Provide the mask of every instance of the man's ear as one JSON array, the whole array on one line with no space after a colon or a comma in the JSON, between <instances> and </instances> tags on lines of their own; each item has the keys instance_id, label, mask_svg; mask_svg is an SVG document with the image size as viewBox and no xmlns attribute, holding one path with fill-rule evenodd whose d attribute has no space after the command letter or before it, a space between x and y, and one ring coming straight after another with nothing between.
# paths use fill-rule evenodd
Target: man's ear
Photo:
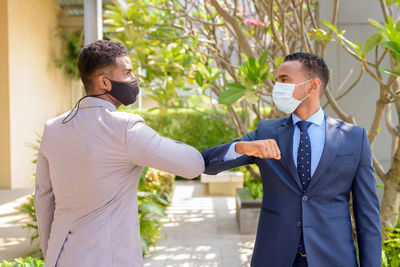
<instances>
[{"instance_id":1,"label":"man's ear","mask_svg":"<svg viewBox=\"0 0 400 267\"><path fill-rule=\"evenodd\" d=\"M108 91L111 91L111 86L112 88L111 82L103 75L99 75L96 81L98 86L98 88Z\"/></svg>"},{"instance_id":2,"label":"man's ear","mask_svg":"<svg viewBox=\"0 0 400 267\"><path fill-rule=\"evenodd\" d=\"M312 80L311 85L309 91L310 89L310 93L318 93L319 95L321 88L321 80L317 77Z\"/></svg>"}]
</instances>

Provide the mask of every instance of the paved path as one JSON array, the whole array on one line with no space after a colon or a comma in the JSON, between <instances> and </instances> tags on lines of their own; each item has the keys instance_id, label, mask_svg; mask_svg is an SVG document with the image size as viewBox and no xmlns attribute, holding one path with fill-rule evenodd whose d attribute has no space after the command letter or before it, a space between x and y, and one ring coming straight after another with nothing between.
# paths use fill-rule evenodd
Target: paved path
<instances>
[{"instance_id":1,"label":"paved path","mask_svg":"<svg viewBox=\"0 0 400 267\"><path fill-rule=\"evenodd\" d=\"M0 263L4 260L10 261L18 257L25 257L36 248L30 244L30 235L28 230L21 227L21 222L28 219L27 217L18 213L15 208L24 202L29 194L33 192L33 189L19 189L15 190L0 190Z\"/></svg>"},{"instance_id":2,"label":"paved path","mask_svg":"<svg viewBox=\"0 0 400 267\"><path fill-rule=\"evenodd\" d=\"M163 227L166 233L167 239L160 241L156 249L156 254L145 258L145 267L170 267L174 266L191 267L209 266L214 267L231 267L248 266L251 258L252 250L254 246L254 235L239 235L235 214L235 201L234 197L213 197L204 195L204 186L198 182L194 181L177 181L172 205L167 210L168 216Z\"/></svg>"}]
</instances>

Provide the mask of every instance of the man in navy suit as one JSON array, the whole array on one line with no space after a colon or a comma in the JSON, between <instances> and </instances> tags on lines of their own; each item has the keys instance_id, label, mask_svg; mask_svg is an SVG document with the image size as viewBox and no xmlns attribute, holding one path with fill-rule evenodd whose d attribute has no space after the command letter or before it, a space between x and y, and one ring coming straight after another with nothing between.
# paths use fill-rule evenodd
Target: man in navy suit
<instances>
[{"instance_id":1,"label":"man in navy suit","mask_svg":"<svg viewBox=\"0 0 400 267\"><path fill-rule=\"evenodd\" d=\"M273 89L273 100L278 109L290 115L283 118L260 121L256 130L231 143L209 148L202 152L206 165L205 173L214 174L243 165L255 164L259 167L264 191L251 267L290 267L294 266L327 267L358 267L357 255L353 240L349 206L350 191L352 192L359 256L359 266L364 267L381 267L381 258L382 242L379 208L370 147L365 129L331 118L325 114L320 106L320 101L329 79L329 71L323 59L308 53L294 53L286 57L276 73L276 83Z\"/></svg>"}]
</instances>

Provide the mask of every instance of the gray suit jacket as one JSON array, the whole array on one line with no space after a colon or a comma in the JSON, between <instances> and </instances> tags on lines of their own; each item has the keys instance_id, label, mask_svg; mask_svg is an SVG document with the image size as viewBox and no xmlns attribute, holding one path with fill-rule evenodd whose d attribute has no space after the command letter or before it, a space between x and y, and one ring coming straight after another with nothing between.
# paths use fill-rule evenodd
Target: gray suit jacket
<instances>
[{"instance_id":1,"label":"gray suit jacket","mask_svg":"<svg viewBox=\"0 0 400 267\"><path fill-rule=\"evenodd\" d=\"M79 112L76 117L66 124L61 123L67 113L46 122L38 157L36 179L35 203L41 247L45 257L47 267L80 267L143 266L139 226L137 200L137 187L143 166L147 166L193 179L204 171L204 162L200 153L192 147L161 136L146 125L140 116L128 113L116 112L115 106L105 100L90 97L82 100Z\"/></svg>"}]
</instances>

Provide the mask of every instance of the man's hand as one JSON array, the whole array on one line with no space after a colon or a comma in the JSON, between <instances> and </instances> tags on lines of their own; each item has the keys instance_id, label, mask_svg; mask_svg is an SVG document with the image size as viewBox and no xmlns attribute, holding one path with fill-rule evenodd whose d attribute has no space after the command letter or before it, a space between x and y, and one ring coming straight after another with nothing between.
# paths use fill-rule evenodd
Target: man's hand
<instances>
[{"instance_id":1,"label":"man's hand","mask_svg":"<svg viewBox=\"0 0 400 267\"><path fill-rule=\"evenodd\" d=\"M275 140L273 139L265 139L267 140L245 141L241 141L237 143L235 147L235 151L240 154L245 154L249 156L253 156L261 158L273 158L278 160L282 157L281 156L280 150Z\"/></svg>"}]
</instances>

